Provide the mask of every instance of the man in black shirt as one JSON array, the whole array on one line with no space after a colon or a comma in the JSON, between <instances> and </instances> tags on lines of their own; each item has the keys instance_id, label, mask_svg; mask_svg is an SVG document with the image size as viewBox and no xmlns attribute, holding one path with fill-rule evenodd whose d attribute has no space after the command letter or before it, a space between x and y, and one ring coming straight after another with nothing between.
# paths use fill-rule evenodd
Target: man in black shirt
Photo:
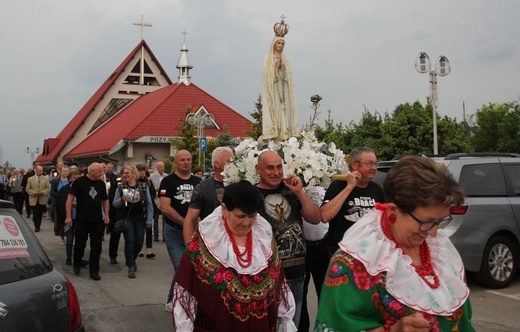
<instances>
[{"instance_id":1,"label":"man in black shirt","mask_svg":"<svg viewBox=\"0 0 520 332\"><path fill-rule=\"evenodd\" d=\"M386 202L382 188L377 184L372 181L377 171L377 159L373 150L368 147L356 147L350 152L349 159L349 166L350 172L347 177L347 181L333 181L326 191L321 209L321 215L323 222L329 222L329 229L328 233L329 245L329 253L331 257L338 248L338 244L342 239L345 232L358 220L375 207L376 202Z\"/></svg>"},{"instance_id":2,"label":"man in black shirt","mask_svg":"<svg viewBox=\"0 0 520 332\"><path fill-rule=\"evenodd\" d=\"M176 272L178 270L181 258L185 248L183 236L183 225L187 213L193 190L201 181L201 179L191 174L192 158L190 153L186 150L181 150L176 153L174 160L175 172L161 180L159 194L161 202L161 208L164 222L165 222L163 231L169 256ZM167 301L165 307L166 310L171 312L172 308L172 296L174 281L172 277L171 286L167 296Z\"/></svg>"},{"instance_id":3,"label":"man in black shirt","mask_svg":"<svg viewBox=\"0 0 520 332\"><path fill-rule=\"evenodd\" d=\"M88 174L76 180L71 187L66 204L66 224L72 227L72 201L76 198L75 240L73 265L74 273L78 275L81 270L81 264L88 237L90 234L90 247L89 266L90 278L94 280L100 280L99 272L100 268L99 263L102 250L102 239L105 227L109 222L109 202L105 183L101 178L103 174L103 166L98 163L92 163L88 168Z\"/></svg>"},{"instance_id":4,"label":"man in black shirt","mask_svg":"<svg viewBox=\"0 0 520 332\"><path fill-rule=\"evenodd\" d=\"M305 274L305 264L306 244L303 232L303 218L310 223L317 225L320 221L320 211L318 207L305 193L302 182L297 176L293 175L284 178L282 161L279 155L273 151L263 151L258 158L258 163L255 168L260 177L260 182L256 185L265 200L259 212L272 226L280 258L281 258L287 280L293 294L296 306L293 321L298 327L303 299L303 290Z\"/></svg>"}]
</instances>

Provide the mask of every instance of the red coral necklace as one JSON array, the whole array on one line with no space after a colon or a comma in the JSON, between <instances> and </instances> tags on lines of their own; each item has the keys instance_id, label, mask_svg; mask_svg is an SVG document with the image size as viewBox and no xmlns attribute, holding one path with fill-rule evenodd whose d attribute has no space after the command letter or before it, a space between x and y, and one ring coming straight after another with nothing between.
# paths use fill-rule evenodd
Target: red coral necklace
<instances>
[{"instance_id":1,"label":"red coral necklace","mask_svg":"<svg viewBox=\"0 0 520 332\"><path fill-rule=\"evenodd\" d=\"M247 236L245 248L243 252L240 252L235 240L234 236L228 227L226 218L224 218L224 223L226 231L229 237L232 244L233 250L237 258L238 263L241 267L246 268L250 266L252 261L252 231L250 230Z\"/></svg>"},{"instance_id":2,"label":"red coral necklace","mask_svg":"<svg viewBox=\"0 0 520 332\"><path fill-rule=\"evenodd\" d=\"M419 276L433 289L439 288L439 279L431 264L431 257L429 247L426 240L420 245L420 255L422 263L422 266L418 266L412 263L412 265ZM381 226L384 233L391 241L395 243L396 247L401 249L404 255L404 251L400 245L395 239L391 231L390 225L387 219L387 213L383 213L381 220Z\"/></svg>"}]
</instances>

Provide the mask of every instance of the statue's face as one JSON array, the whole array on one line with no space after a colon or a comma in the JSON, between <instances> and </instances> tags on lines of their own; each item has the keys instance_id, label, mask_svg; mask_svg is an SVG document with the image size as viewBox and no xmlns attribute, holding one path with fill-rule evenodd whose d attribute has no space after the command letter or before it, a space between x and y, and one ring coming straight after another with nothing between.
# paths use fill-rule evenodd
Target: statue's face
<instances>
[{"instance_id":1,"label":"statue's face","mask_svg":"<svg viewBox=\"0 0 520 332\"><path fill-rule=\"evenodd\" d=\"M282 52L284 48L285 42L285 41L281 39L277 41L276 42L274 46L275 50L279 52Z\"/></svg>"}]
</instances>

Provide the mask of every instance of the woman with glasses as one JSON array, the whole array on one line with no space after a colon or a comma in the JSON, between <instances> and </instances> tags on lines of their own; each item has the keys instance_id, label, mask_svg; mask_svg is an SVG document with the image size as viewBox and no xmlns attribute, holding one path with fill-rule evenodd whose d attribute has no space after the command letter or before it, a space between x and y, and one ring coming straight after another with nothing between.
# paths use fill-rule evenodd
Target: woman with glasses
<instances>
[{"instance_id":1,"label":"woman with glasses","mask_svg":"<svg viewBox=\"0 0 520 332\"><path fill-rule=\"evenodd\" d=\"M462 260L442 228L451 222L450 208L460 206L464 199L462 190L444 165L425 157L409 156L400 160L388 174L383 185L387 200L387 204L377 204L375 209L361 219L346 232L339 249L331 259L321 294L315 331L474 331L471 324L472 313Z\"/></svg>"}]
</instances>

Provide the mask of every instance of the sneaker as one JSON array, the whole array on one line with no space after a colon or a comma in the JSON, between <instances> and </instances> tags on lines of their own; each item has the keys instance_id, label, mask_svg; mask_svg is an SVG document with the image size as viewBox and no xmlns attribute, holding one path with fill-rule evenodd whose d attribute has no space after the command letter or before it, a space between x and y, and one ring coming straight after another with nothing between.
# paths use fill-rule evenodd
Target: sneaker
<instances>
[{"instance_id":1,"label":"sneaker","mask_svg":"<svg viewBox=\"0 0 520 332\"><path fill-rule=\"evenodd\" d=\"M167 302L165 305L165 311L170 312L172 312L173 308L172 306L172 302Z\"/></svg>"}]
</instances>

